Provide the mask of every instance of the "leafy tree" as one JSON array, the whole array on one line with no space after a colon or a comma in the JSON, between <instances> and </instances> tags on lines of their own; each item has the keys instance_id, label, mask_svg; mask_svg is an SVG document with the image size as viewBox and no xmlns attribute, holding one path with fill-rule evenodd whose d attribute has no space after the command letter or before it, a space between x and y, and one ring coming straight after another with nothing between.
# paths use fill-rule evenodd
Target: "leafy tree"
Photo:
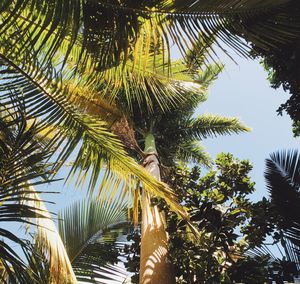
<instances>
[{"instance_id":1,"label":"leafy tree","mask_svg":"<svg viewBox=\"0 0 300 284\"><path fill-rule=\"evenodd\" d=\"M255 258L245 257L245 251L262 243L263 239L252 237L260 232L249 222L256 216L255 210L261 205L249 201L248 197L254 190L254 183L250 181L249 173L252 168L248 161L240 161L229 154L219 154L216 160L216 168L201 176L199 167L194 167L190 170L183 166L173 171L168 180L177 193L181 202L187 209L193 222L200 232L199 240L193 240L185 222L178 219L176 215L166 209L164 203L159 202L159 206L168 212L167 216L168 230L170 237L170 260L175 266L174 270L177 278L177 283L232 283L232 281L241 281L245 283L262 283L268 279L268 272L265 265L270 258L263 256ZM135 256L129 259L128 266L131 271L136 272L136 264L138 260L138 251L139 239L135 232L134 241L131 247L127 248L131 253L135 251ZM253 263L252 270L247 270Z\"/></svg>"},{"instance_id":2,"label":"leafy tree","mask_svg":"<svg viewBox=\"0 0 300 284\"><path fill-rule=\"evenodd\" d=\"M189 236L186 232L186 225L177 218L174 214L170 214L169 219L169 230L171 237L171 249L172 253L171 258L175 261L178 273L177 275L179 283L219 283L228 281L228 276L226 270L236 262L247 247L247 237L240 232L247 222L251 217L251 203L247 197L254 191L254 183L250 181L249 173L252 168L248 161L240 161L236 159L230 154L219 154L215 161L216 169L208 172L201 178L199 168L195 167L189 172L188 169L180 169L172 178L172 184L181 197L181 202L183 202L188 209L192 220L196 223L201 235L199 241L195 243L189 240Z\"/></svg>"},{"instance_id":3,"label":"leafy tree","mask_svg":"<svg viewBox=\"0 0 300 284\"><path fill-rule=\"evenodd\" d=\"M279 107L277 111L279 115L282 115L285 110L293 122L293 131L295 136L300 136L300 111L299 113L300 105L300 75L298 66L300 62L300 33L292 41L288 42L279 42L274 48L267 50L260 48L254 44L253 47L253 53L256 57L260 57L265 68L268 72L268 78L272 87L276 89L283 86L284 91L288 91L291 95L287 101ZM287 7L285 8L290 18L286 25L294 25L294 22L300 32L300 28L296 23L300 16L300 6L298 1L291 1Z\"/></svg>"}]
</instances>

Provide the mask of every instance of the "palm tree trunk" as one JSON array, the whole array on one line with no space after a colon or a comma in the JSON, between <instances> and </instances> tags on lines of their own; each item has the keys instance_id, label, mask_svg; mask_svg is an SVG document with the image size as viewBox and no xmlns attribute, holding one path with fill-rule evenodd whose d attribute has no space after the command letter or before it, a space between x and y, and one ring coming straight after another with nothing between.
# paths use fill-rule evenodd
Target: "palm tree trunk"
<instances>
[{"instance_id":1,"label":"palm tree trunk","mask_svg":"<svg viewBox=\"0 0 300 284\"><path fill-rule=\"evenodd\" d=\"M165 217L163 212L160 212L157 206L151 206L151 197L148 192L143 191L142 198L142 219L141 250L140 273L140 284L171 284L175 283L175 277L173 272L171 263L169 263L167 258L168 252L168 235L166 231ZM159 162L157 157L157 153L155 145L155 137L150 133L145 136L145 149L146 157L143 164L152 176L159 180L161 179L160 175Z\"/></svg>"}]
</instances>

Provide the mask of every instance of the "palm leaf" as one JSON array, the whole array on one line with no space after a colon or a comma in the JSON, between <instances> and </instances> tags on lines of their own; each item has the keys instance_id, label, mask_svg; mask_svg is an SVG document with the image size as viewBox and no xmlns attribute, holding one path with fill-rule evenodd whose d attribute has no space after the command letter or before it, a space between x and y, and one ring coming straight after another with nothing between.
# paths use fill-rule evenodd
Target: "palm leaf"
<instances>
[{"instance_id":1,"label":"palm leaf","mask_svg":"<svg viewBox=\"0 0 300 284\"><path fill-rule=\"evenodd\" d=\"M7 272L5 277L9 277L10 281L20 281L20 283L27 283L38 279L37 275L28 271L23 259L18 255L11 246L11 243L21 247L26 251L30 251L30 247L27 242L14 233L10 231L12 229L5 229L5 226L11 222L16 222L22 224L31 224L38 219L46 218L45 211L41 208L37 208L31 204L37 201L33 195L39 193L26 185L30 182L34 185L38 185L47 182L45 178L49 173L49 167L44 163L49 155L34 138L36 131L36 125L33 124L28 128L25 120L21 105L16 113L11 114L1 107L0 112L0 164L1 168L0 183L0 222L5 225L0 231L1 240L0 244L1 256L0 258L3 269Z\"/></svg>"},{"instance_id":2,"label":"palm leaf","mask_svg":"<svg viewBox=\"0 0 300 284\"><path fill-rule=\"evenodd\" d=\"M233 134L251 130L244 125L236 118L228 118L220 116L205 114L207 115L202 115L195 118L191 118L187 123L186 134L190 137L194 137L194 139L203 139L209 137L213 137L219 135L224 135Z\"/></svg>"},{"instance_id":3,"label":"palm leaf","mask_svg":"<svg viewBox=\"0 0 300 284\"><path fill-rule=\"evenodd\" d=\"M300 194L299 190L300 180L300 162L298 150L286 151L276 152L270 155L270 158L266 160L266 165L265 178L267 183L267 187L271 196L271 201L276 211L282 219L279 223L279 227L284 231L284 235L288 244L292 251L294 250L297 256L297 261L299 261L300 245L299 233L300 231L300 220L299 216L300 208Z\"/></svg>"},{"instance_id":4,"label":"palm leaf","mask_svg":"<svg viewBox=\"0 0 300 284\"><path fill-rule=\"evenodd\" d=\"M59 214L59 230L66 247L71 260L74 271L78 280L91 283L93 279L97 278L99 282L94 283L103 283L98 279L114 279L114 277L126 278L126 272L114 265L119 262L119 249L123 247L123 243L116 242L119 235L123 235L127 232L128 226L126 204L121 205L116 201L99 201L92 199L81 201L74 203Z\"/></svg>"},{"instance_id":5,"label":"palm leaf","mask_svg":"<svg viewBox=\"0 0 300 284\"><path fill-rule=\"evenodd\" d=\"M183 144L178 145L178 152L175 156L180 160L186 162L191 162L203 165L208 168L212 168L211 167L213 163L212 159L203 146L197 141L188 141L185 143L181 143Z\"/></svg>"},{"instance_id":6,"label":"palm leaf","mask_svg":"<svg viewBox=\"0 0 300 284\"><path fill-rule=\"evenodd\" d=\"M239 36L250 38L255 44L259 45L265 49L276 46L276 43L288 40L299 33L299 23L290 23L284 8L293 2L288 0L264 1L257 0L239 1L232 0L224 1L220 0L212 2L208 0L202 1L183 1L179 0L173 1L164 0L160 1L93 1L69 1L65 2L55 1L14 1L10 0L3 3L0 10L4 16L0 30L6 29L22 17L25 22L20 33L20 37L25 37L33 24L38 30L32 33L33 41L28 38L23 49L32 44L38 44L36 50L40 51L47 45L47 59L49 60L61 46L67 36L71 41L64 45L66 55L70 54L74 43L80 42L83 51L77 53L77 62L83 62L86 57L86 53L91 54L101 68L114 65L129 57L132 50L134 53L143 49L146 55L157 45L163 46L168 51L172 41L176 43L182 52L196 45L200 31L205 42L209 41L211 37L216 35L219 42L234 48L241 54L245 54L246 45ZM25 10L27 15L21 14ZM220 49L224 48L219 44ZM47 32L43 33L39 30Z\"/></svg>"}]
</instances>

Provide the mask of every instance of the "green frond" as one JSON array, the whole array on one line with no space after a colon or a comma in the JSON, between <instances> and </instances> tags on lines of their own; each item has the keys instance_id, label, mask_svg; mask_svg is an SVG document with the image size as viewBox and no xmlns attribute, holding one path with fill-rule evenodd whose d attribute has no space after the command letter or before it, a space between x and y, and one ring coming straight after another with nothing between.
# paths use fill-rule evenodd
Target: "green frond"
<instances>
[{"instance_id":1,"label":"green frond","mask_svg":"<svg viewBox=\"0 0 300 284\"><path fill-rule=\"evenodd\" d=\"M138 106L141 108L146 106L148 112L153 112L154 105L163 111L167 111L185 101L185 94L188 92L203 92L204 87L194 79L195 71L191 72L182 60L174 61L169 64L164 62L164 55L160 53L158 54L150 53L147 57L137 53L133 59L129 59L123 64L104 70L100 72L96 72L92 69L86 70L80 79L79 86L84 85L84 88L91 90L100 98L104 98L111 104L122 103L123 112L132 112L134 107ZM155 57L155 64L153 61Z\"/></svg>"},{"instance_id":2,"label":"green frond","mask_svg":"<svg viewBox=\"0 0 300 284\"><path fill-rule=\"evenodd\" d=\"M78 280L89 282L91 277L103 278L112 280L117 272L117 268L112 265L118 262L118 246L117 237L126 233L128 228L127 211L127 204L122 205L115 201L111 202L106 200L101 202L93 199L89 199L74 203L63 211L59 213L59 230L62 237L71 260L74 271Z\"/></svg>"},{"instance_id":3,"label":"green frond","mask_svg":"<svg viewBox=\"0 0 300 284\"><path fill-rule=\"evenodd\" d=\"M72 261L74 260L88 243L97 233L101 232L110 225L127 222L127 205L121 205L116 201L101 201L91 199L75 202L63 211L59 213L58 220L59 231L67 250L69 256Z\"/></svg>"},{"instance_id":4,"label":"green frond","mask_svg":"<svg viewBox=\"0 0 300 284\"><path fill-rule=\"evenodd\" d=\"M271 154L269 159L266 160L266 165L265 178L271 197L271 201L277 214L282 219L279 223L279 228L283 230L286 241L286 245L289 249L291 257L295 253L299 255L300 249L300 241L299 237L300 229L300 219L299 215L300 209L300 193L299 189L300 181L300 156L298 150L285 150L283 151L279 151ZM295 259L296 264L300 259Z\"/></svg>"},{"instance_id":5,"label":"green frond","mask_svg":"<svg viewBox=\"0 0 300 284\"><path fill-rule=\"evenodd\" d=\"M218 77L218 76L222 71L224 67L223 65L219 64L210 64L203 70L204 69L199 69L196 76L195 77L195 81L202 86L206 87L207 89Z\"/></svg>"},{"instance_id":6,"label":"green frond","mask_svg":"<svg viewBox=\"0 0 300 284\"><path fill-rule=\"evenodd\" d=\"M22 37L23 42L19 49L20 54L30 47L36 51L36 57L43 56L43 62L52 62L53 58L59 51L63 51L64 57L60 59L66 63L69 56L75 59L77 71L81 64L85 65L89 56L93 58L91 65L97 69L102 70L116 66L125 61L132 56L136 58L139 53L148 57L149 53L160 47L166 52L165 61L170 63L170 50L173 43L177 45L183 54L194 48L200 53L204 46L199 43L199 36L203 37L203 42L209 46L212 37L216 37L217 47L227 53L226 46L233 48L237 52L245 56L249 56L248 47L243 38L254 43L265 50L269 48L276 48L278 42L285 42L299 35L299 23L291 23L285 9L286 5L292 5L293 1L287 0L262 1L258 0L239 1L233 0L225 1L183 1L179 0L171 1L167 0L155 1L91 1L76 0L64 1L54 1L10 0L4 2L0 7L2 18L0 25L0 31L7 33L11 27L18 26L18 35L14 30L11 35L16 43ZM80 47L72 50L75 45Z\"/></svg>"},{"instance_id":7,"label":"green frond","mask_svg":"<svg viewBox=\"0 0 300 284\"><path fill-rule=\"evenodd\" d=\"M185 162L189 163L190 162L197 163L197 164L205 166L207 168L211 168L213 163L213 160L203 146L197 141L189 141L185 143L183 143L178 145L178 151L176 155L177 158L182 161Z\"/></svg>"},{"instance_id":8,"label":"green frond","mask_svg":"<svg viewBox=\"0 0 300 284\"><path fill-rule=\"evenodd\" d=\"M229 118L215 115L205 114L207 115L202 115L196 118L190 119L187 124L186 133L187 137L190 137L196 139L203 139L209 137L213 137L219 135L225 135L236 134L241 132L250 131L250 129L244 125L236 118Z\"/></svg>"}]
</instances>

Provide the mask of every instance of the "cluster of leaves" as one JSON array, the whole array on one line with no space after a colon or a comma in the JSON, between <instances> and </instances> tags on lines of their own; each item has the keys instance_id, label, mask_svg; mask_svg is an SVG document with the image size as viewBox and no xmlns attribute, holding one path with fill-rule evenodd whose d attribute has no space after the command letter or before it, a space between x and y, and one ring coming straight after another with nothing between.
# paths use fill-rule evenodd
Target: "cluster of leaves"
<instances>
[{"instance_id":1,"label":"cluster of leaves","mask_svg":"<svg viewBox=\"0 0 300 284\"><path fill-rule=\"evenodd\" d=\"M168 220L170 237L170 249L172 261L175 266L175 270L180 283L195 283L195 281L205 281L202 283L217 283L228 282L231 276L226 273L227 269L235 264L240 259L243 252L247 246L247 235L242 236L240 232L243 227L247 226L247 221L251 218L252 210L252 204L246 196L250 194L254 191L254 184L250 179L248 175L252 167L248 161L240 161L236 159L230 154L220 154L215 161L216 169L208 172L202 178L198 167L194 167L190 172L187 168L178 169L174 174L170 181L172 185L181 196L181 200L188 209L192 221L196 224L201 234L199 240L193 241L187 231L184 222L180 221L175 214L169 212ZM253 279L257 276L252 275Z\"/></svg>"},{"instance_id":2,"label":"cluster of leaves","mask_svg":"<svg viewBox=\"0 0 300 284\"><path fill-rule=\"evenodd\" d=\"M132 283L139 283L139 274L140 254L140 249L141 235L139 230L135 230L128 234L127 236L127 240L131 243L125 245L124 250L125 254L127 255L125 265L126 269L133 274L131 278Z\"/></svg>"}]
</instances>

